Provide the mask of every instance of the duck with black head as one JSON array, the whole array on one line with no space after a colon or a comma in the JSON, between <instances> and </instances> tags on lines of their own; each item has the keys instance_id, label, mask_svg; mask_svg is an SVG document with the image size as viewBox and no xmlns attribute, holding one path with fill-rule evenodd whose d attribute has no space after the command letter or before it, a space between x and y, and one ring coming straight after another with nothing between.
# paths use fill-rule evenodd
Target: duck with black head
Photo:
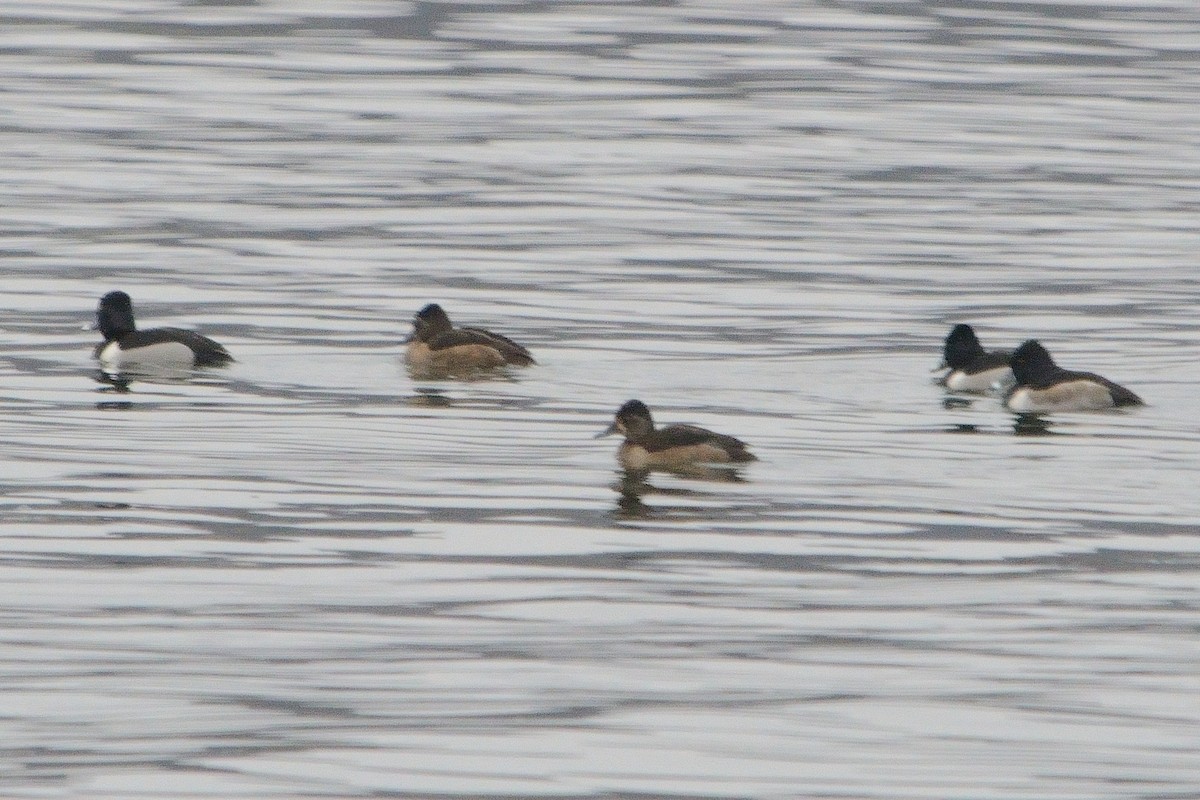
<instances>
[{"instance_id":1,"label":"duck with black head","mask_svg":"<svg viewBox=\"0 0 1200 800\"><path fill-rule=\"evenodd\" d=\"M1056 364L1047 350L1037 340L1028 340L1013 353L1011 364L1016 382L1005 398L1005 405L1012 411L1030 414L1059 411L1084 411L1143 405L1144 401L1130 390L1094 373L1066 370Z\"/></svg>"},{"instance_id":2,"label":"duck with black head","mask_svg":"<svg viewBox=\"0 0 1200 800\"><path fill-rule=\"evenodd\" d=\"M972 327L966 324L959 324L954 326L945 340L943 361L938 370L949 369L940 381L948 390L962 392L985 393L998 382L1002 385L1011 383L1013 377L1010 365L1011 351L988 351L984 349Z\"/></svg>"},{"instance_id":3,"label":"duck with black head","mask_svg":"<svg viewBox=\"0 0 1200 800\"><path fill-rule=\"evenodd\" d=\"M129 371L150 370L179 370L228 364L235 359L222 345L207 337L190 330L170 327L138 329L135 324L132 300L124 291L112 291L102 297L97 308L97 327L105 339L93 351L105 373L117 374Z\"/></svg>"},{"instance_id":4,"label":"duck with black head","mask_svg":"<svg viewBox=\"0 0 1200 800\"><path fill-rule=\"evenodd\" d=\"M412 321L414 328L406 349L406 360L413 371L450 374L483 370L506 366L528 366L536 363L530 352L524 347L504 336L480 328L470 327L454 327L447 313L437 303L430 303L420 310Z\"/></svg>"},{"instance_id":5,"label":"duck with black head","mask_svg":"<svg viewBox=\"0 0 1200 800\"><path fill-rule=\"evenodd\" d=\"M597 439L617 432L626 438L617 451L617 460L623 468L633 471L656 469L677 469L707 464L743 463L758 460L748 451L746 443L732 436L717 433L698 426L678 424L656 429L649 407L639 400L630 400L620 407L613 422Z\"/></svg>"}]
</instances>

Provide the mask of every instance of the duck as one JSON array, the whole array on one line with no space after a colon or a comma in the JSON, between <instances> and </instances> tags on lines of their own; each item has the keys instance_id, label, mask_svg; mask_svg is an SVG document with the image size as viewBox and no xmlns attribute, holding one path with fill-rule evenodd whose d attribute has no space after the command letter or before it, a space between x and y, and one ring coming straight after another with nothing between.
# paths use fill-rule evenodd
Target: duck
<instances>
[{"instance_id":1,"label":"duck","mask_svg":"<svg viewBox=\"0 0 1200 800\"><path fill-rule=\"evenodd\" d=\"M416 371L447 373L482 370L505 366L530 366L536 363L530 351L506 337L483 329L471 327L455 328L448 315L438 303L430 303L418 312L413 321L414 329L407 346L406 361Z\"/></svg>"},{"instance_id":2,"label":"duck","mask_svg":"<svg viewBox=\"0 0 1200 800\"><path fill-rule=\"evenodd\" d=\"M105 339L93 351L105 373L119 373L130 370L161 369L174 370L224 365L234 361L233 356L221 345L212 339L190 330L168 327L137 329L134 318L133 304L129 294L123 291L110 291L100 299L97 310L97 327Z\"/></svg>"},{"instance_id":3,"label":"duck","mask_svg":"<svg viewBox=\"0 0 1200 800\"><path fill-rule=\"evenodd\" d=\"M613 423L595 438L599 438L615 433L624 434L625 440L618 449L617 460L622 467L630 471L640 471L654 469L677 469L717 463L742 463L758 460L747 448L747 444L737 438L692 425L671 425L657 429L649 409L642 401L634 399L623 404L616 413Z\"/></svg>"},{"instance_id":4,"label":"duck","mask_svg":"<svg viewBox=\"0 0 1200 800\"><path fill-rule=\"evenodd\" d=\"M943 363L937 368L950 370L939 380L948 390L961 392L986 393L996 382L1005 385L1012 384L1013 374L1010 365L1011 351L988 351L984 349L973 328L966 324L956 324L945 339Z\"/></svg>"},{"instance_id":5,"label":"duck","mask_svg":"<svg viewBox=\"0 0 1200 800\"><path fill-rule=\"evenodd\" d=\"M1003 400L1007 408L1018 413L1037 413L1057 411L1080 411L1144 405L1144 401L1132 391L1108 379L1093 373L1065 370L1056 364L1047 350L1036 340L1028 340L1015 350L1010 361L1016 382Z\"/></svg>"}]
</instances>

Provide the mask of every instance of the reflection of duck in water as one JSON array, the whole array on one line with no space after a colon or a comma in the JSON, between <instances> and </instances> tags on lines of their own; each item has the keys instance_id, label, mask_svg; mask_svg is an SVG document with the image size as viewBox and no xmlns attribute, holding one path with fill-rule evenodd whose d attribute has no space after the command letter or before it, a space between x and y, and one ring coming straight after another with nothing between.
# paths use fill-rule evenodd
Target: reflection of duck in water
<instances>
[{"instance_id":1,"label":"reflection of duck in water","mask_svg":"<svg viewBox=\"0 0 1200 800\"><path fill-rule=\"evenodd\" d=\"M612 487L618 494L615 513L618 517L628 519L672 518L683 519L698 519L711 518L714 513L714 496L707 492L679 485L657 486L649 482L650 470L626 470L622 472L619 479ZM745 479L733 468L702 465L694 465L687 468L671 470L671 474L690 479L697 479L728 483L744 483ZM664 499L664 504L645 502L652 497Z\"/></svg>"},{"instance_id":2,"label":"reflection of duck in water","mask_svg":"<svg viewBox=\"0 0 1200 800\"><path fill-rule=\"evenodd\" d=\"M1143 400L1131 391L1097 374L1066 370L1058 366L1044 347L1035 340L1028 340L1013 353L1012 367L1016 383L1005 398L1005 405L1011 410L1020 413L1037 413L1057 411L1101 410L1116 407L1143 405Z\"/></svg>"},{"instance_id":3,"label":"reflection of duck in water","mask_svg":"<svg viewBox=\"0 0 1200 800\"><path fill-rule=\"evenodd\" d=\"M1051 427L1050 421L1038 414L1028 413L1020 413L1015 416L1013 426L1014 434L1018 436L1028 436L1033 437L1058 435Z\"/></svg>"},{"instance_id":4,"label":"reflection of duck in water","mask_svg":"<svg viewBox=\"0 0 1200 800\"><path fill-rule=\"evenodd\" d=\"M955 391L981 393L987 392L997 381L1008 383L1013 376L1009 363L1011 355L1009 351L986 351L970 325L959 324L952 329L945 341L943 362L937 369L950 369L939 381L948 389Z\"/></svg>"},{"instance_id":5,"label":"reflection of duck in water","mask_svg":"<svg viewBox=\"0 0 1200 800\"><path fill-rule=\"evenodd\" d=\"M419 372L446 373L467 372L506 366L528 366L536 363L528 350L510 339L483 329L470 327L455 328L444 310L437 304L429 304L419 311L413 320L414 329L408 343L406 359L411 369Z\"/></svg>"},{"instance_id":6,"label":"reflection of duck in water","mask_svg":"<svg viewBox=\"0 0 1200 800\"><path fill-rule=\"evenodd\" d=\"M100 301L97 311L97 326L106 340L96 347L94 353L104 371L110 373L145 370L183 370L195 367L226 365L234 360L225 348L213 340L190 330L168 327L137 330L135 323L131 297L123 291L113 291L105 295Z\"/></svg>"},{"instance_id":7,"label":"reflection of duck in water","mask_svg":"<svg viewBox=\"0 0 1200 800\"><path fill-rule=\"evenodd\" d=\"M649 408L639 400L630 400L619 409L612 424L596 438L615 433L624 434L625 440L618 450L617 459L623 468L633 471L659 469L681 471L712 464L742 463L757 460L741 440L692 425L673 425L656 429Z\"/></svg>"},{"instance_id":8,"label":"reflection of duck in water","mask_svg":"<svg viewBox=\"0 0 1200 800\"><path fill-rule=\"evenodd\" d=\"M405 401L410 406L433 408L447 408L454 405L454 401L449 397L437 389L423 388L417 388L417 393Z\"/></svg>"}]
</instances>

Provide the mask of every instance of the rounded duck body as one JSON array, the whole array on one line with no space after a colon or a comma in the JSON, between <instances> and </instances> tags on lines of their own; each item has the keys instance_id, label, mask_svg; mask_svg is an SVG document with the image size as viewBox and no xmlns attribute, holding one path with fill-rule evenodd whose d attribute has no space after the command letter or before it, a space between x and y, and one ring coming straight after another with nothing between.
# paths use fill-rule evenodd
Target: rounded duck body
<instances>
[{"instance_id":1,"label":"rounded duck body","mask_svg":"<svg viewBox=\"0 0 1200 800\"><path fill-rule=\"evenodd\" d=\"M450 374L483 370L506 366L529 366L536 363L530 351L506 337L480 328L468 327L455 328L440 305L432 303L420 310L413 320L414 329L407 346L405 358L410 367L416 372L443 373Z\"/></svg>"},{"instance_id":2,"label":"rounded duck body","mask_svg":"<svg viewBox=\"0 0 1200 800\"><path fill-rule=\"evenodd\" d=\"M1012 411L1031 414L1059 411L1084 411L1143 405L1144 401L1130 390L1095 373L1066 370L1056 364L1047 350L1037 340L1028 340L1013 353L1012 366L1016 384L1005 397L1005 405Z\"/></svg>"},{"instance_id":3,"label":"rounded duck body","mask_svg":"<svg viewBox=\"0 0 1200 800\"><path fill-rule=\"evenodd\" d=\"M618 449L617 460L625 470L636 471L655 469L680 469L699 465L741 463L757 460L748 450L746 443L736 438L693 425L672 425L657 429L648 407L639 400L629 400L618 410L613 423L597 436L619 433L626 438Z\"/></svg>"},{"instance_id":4,"label":"rounded duck body","mask_svg":"<svg viewBox=\"0 0 1200 800\"><path fill-rule=\"evenodd\" d=\"M110 373L119 373L132 370L183 370L195 367L220 366L234 361L232 355L219 343L194 331L170 327L138 329L135 323L132 301L129 295L122 291L112 291L102 297L97 308L97 326L105 340L95 348L94 353L104 371Z\"/></svg>"},{"instance_id":5,"label":"rounded duck body","mask_svg":"<svg viewBox=\"0 0 1200 800\"><path fill-rule=\"evenodd\" d=\"M949 369L940 382L951 391L982 393L989 391L994 384L1010 384L1014 377L1010 365L1011 353L1007 351L985 351L970 324L957 324L951 331L945 340L942 365L938 369Z\"/></svg>"}]
</instances>

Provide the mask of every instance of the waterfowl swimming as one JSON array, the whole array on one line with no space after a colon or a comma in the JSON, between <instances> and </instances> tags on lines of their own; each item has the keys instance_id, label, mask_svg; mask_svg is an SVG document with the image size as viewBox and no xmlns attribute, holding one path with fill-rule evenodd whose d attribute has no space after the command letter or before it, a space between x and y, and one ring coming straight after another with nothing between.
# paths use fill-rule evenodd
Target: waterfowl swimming
<instances>
[{"instance_id":1,"label":"waterfowl swimming","mask_svg":"<svg viewBox=\"0 0 1200 800\"><path fill-rule=\"evenodd\" d=\"M749 452L745 443L736 438L691 425L672 425L659 429L655 427L650 411L645 404L637 400L629 400L619 409L611 426L597 436L597 438L614 433L624 434L625 439L618 451L617 460L626 470L671 469L704 464L755 461L756 457Z\"/></svg>"},{"instance_id":2,"label":"waterfowl swimming","mask_svg":"<svg viewBox=\"0 0 1200 800\"><path fill-rule=\"evenodd\" d=\"M1005 398L1005 405L1011 410L1022 413L1035 413L1055 411L1097 410L1125 406L1143 405L1143 401L1131 391L1105 378L1090 372L1069 371L1058 366L1044 347L1034 339L1024 342L1013 354L1011 364L1016 383Z\"/></svg>"},{"instance_id":3,"label":"waterfowl swimming","mask_svg":"<svg viewBox=\"0 0 1200 800\"><path fill-rule=\"evenodd\" d=\"M148 369L185 369L226 364L234 360L228 351L214 340L190 330L167 327L140 330L136 328L131 297L123 291L112 291L102 297L97 308L97 327L105 340L95 348L94 355L100 362L105 372L116 373L129 370Z\"/></svg>"},{"instance_id":4,"label":"waterfowl swimming","mask_svg":"<svg viewBox=\"0 0 1200 800\"><path fill-rule=\"evenodd\" d=\"M413 369L420 371L443 372L458 372L492 368L506 365L527 366L536 363L527 349L505 337L482 329L470 327L455 328L440 305L434 303L425 306L414 318L414 330L407 347L406 360Z\"/></svg>"},{"instance_id":5,"label":"waterfowl swimming","mask_svg":"<svg viewBox=\"0 0 1200 800\"><path fill-rule=\"evenodd\" d=\"M972 327L966 324L957 324L946 337L944 348L944 359L938 369L950 369L940 382L952 391L973 392L986 392L997 382L1007 383L1011 381L1012 371L1009 364L1011 356L1009 351L986 351L978 339Z\"/></svg>"}]
</instances>

